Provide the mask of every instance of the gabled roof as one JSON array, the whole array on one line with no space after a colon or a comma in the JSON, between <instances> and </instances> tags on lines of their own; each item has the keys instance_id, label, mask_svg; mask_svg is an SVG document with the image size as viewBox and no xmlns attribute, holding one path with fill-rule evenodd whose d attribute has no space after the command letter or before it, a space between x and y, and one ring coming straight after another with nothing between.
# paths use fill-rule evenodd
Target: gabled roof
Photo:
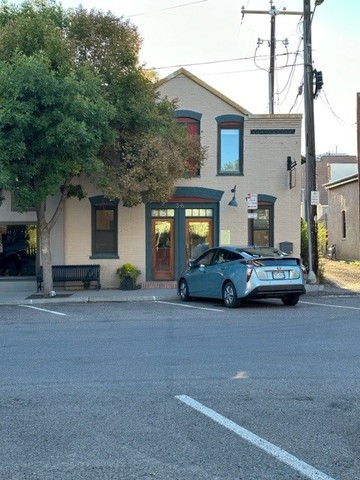
<instances>
[{"instance_id":1,"label":"gabled roof","mask_svg":"<svg viewBox=\"0 0 360 480\"><path fill-rule=\"evenodd\" d=\"M156 85L160 86L177 77L182 75L193 81L220 99L245 115L251 115L251 112L250 112L209 85L205 82L200 79L184 68L182 66L181 68L160 80Z\"/></svg>"}]
</instances>

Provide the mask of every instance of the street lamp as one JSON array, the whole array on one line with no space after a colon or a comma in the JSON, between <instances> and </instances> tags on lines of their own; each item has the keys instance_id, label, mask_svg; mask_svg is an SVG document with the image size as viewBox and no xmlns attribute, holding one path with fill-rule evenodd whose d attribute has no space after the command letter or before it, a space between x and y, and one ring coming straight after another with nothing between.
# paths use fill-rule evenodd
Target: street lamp
<instances>
[{"instance_id":1,"label":"street lamp","mask_svg":"<svg viewBox=\"0 0 360 480\"><path fill-rule=\"evenodd\" d=\"M232 194L233 192L233 196L232 198L228 204L230 206L237 207L238 205L236 199L236 184L233 189L231 189Z\"/></svg>"}]
</instances>

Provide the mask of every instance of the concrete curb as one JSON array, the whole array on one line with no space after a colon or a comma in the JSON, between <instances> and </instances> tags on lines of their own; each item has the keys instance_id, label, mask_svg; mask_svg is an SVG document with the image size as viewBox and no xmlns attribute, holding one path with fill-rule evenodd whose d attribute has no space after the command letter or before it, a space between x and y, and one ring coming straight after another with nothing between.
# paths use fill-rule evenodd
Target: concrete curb
<instances>
[{"instance_id":1,"label":"concrete curb","mask_svg":"<svg viewBox=\"0 0 360 480\"><path fill-rule=\"evenodd\" d=\"M177 294L177 289L140 289L132 291L111 290L89 291L73 291L57 292L57 295L51 298L27 298L35 294L32 292L0 292L0 305L6 306L21 305L28 305L37 306L68 303L77 303L82 304L101 303L144 302L159 301L176 302L180 302L180 298ZM306 284L306 296L360 296L360 292L355 291L330 285L314 285ZM63 293L67 295L62 298Z\"/></svg>"}]
</instances>

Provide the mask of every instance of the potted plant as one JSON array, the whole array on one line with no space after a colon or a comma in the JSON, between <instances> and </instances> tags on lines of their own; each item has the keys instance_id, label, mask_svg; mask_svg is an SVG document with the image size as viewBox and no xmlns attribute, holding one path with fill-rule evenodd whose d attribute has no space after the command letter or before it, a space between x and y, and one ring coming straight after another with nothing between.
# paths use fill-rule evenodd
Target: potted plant
<instances>
[{"instance_id":1,"label":"potted plant","mask_svg":"<svg viewBox=\"0 0 360 480\"><path fill-rule=\"evenodd\" d=\"M137 283L138 278L142 272L130 263L126 263L117 269L116 272L119 278L120 282L120 289L125 290L132 290L138 288Z\"/></svg>"}]
</instances>

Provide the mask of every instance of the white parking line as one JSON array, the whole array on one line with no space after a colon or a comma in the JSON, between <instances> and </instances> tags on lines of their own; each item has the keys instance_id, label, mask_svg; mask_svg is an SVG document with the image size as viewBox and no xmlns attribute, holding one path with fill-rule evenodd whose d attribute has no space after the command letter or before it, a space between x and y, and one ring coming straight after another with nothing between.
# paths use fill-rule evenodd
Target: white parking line
<instances>
[{"instance_id":1,"label":"white parking line","mask_svg":"<svg viewBox=\"0 0 360 480\"><path fill-rule=\"evenodd\" d=\"M21 307L25 307L34 309L50 313L54 314L59 315L65 316L67 314L63 313L54 311L40 308L34 306L28 305L20 305Z\"/></svg>"},{"instance_id":2,"label":"white parking line","mask_svg":"<svg viewBox=\"0 0 360 480\"><path fill-rule=\"evenodd\" d=\"M307 477L312 480L335 480L332 478L325 474L271 443L235 423L211 409L203 405L190 397L186 395L178 395L175 398L210 418L219 424L232 431L248 442L263 450L267 453L271 455Z\"/></svg>"},{"instance_id":3,"label":"white parking line","mask_svg":"<svg viewBox=\"0 0 360 480\"><path fill-rule=\"evenodd\" d=\"M335 308L346 309L360 310L360 307L345 306L330 304L316 303L304 301L301 301L298 303L309 304L307 305L323 306Z\"/></svg>"},{"instance_id":4,"label":"white parking line","mask_svg":"<svg viewBox=\"0 0 360 480\"><path fill-rule=\"evenodd\" d=\"M177 303L169 302L165 301L155 300L157 304L158 303L167 304L181 307L188 308L204 310L218 312L224 312L224 310L212 308L203 307L199 307L191 305L189 305L181 303Z\"/></svg>"}]
</instances>

